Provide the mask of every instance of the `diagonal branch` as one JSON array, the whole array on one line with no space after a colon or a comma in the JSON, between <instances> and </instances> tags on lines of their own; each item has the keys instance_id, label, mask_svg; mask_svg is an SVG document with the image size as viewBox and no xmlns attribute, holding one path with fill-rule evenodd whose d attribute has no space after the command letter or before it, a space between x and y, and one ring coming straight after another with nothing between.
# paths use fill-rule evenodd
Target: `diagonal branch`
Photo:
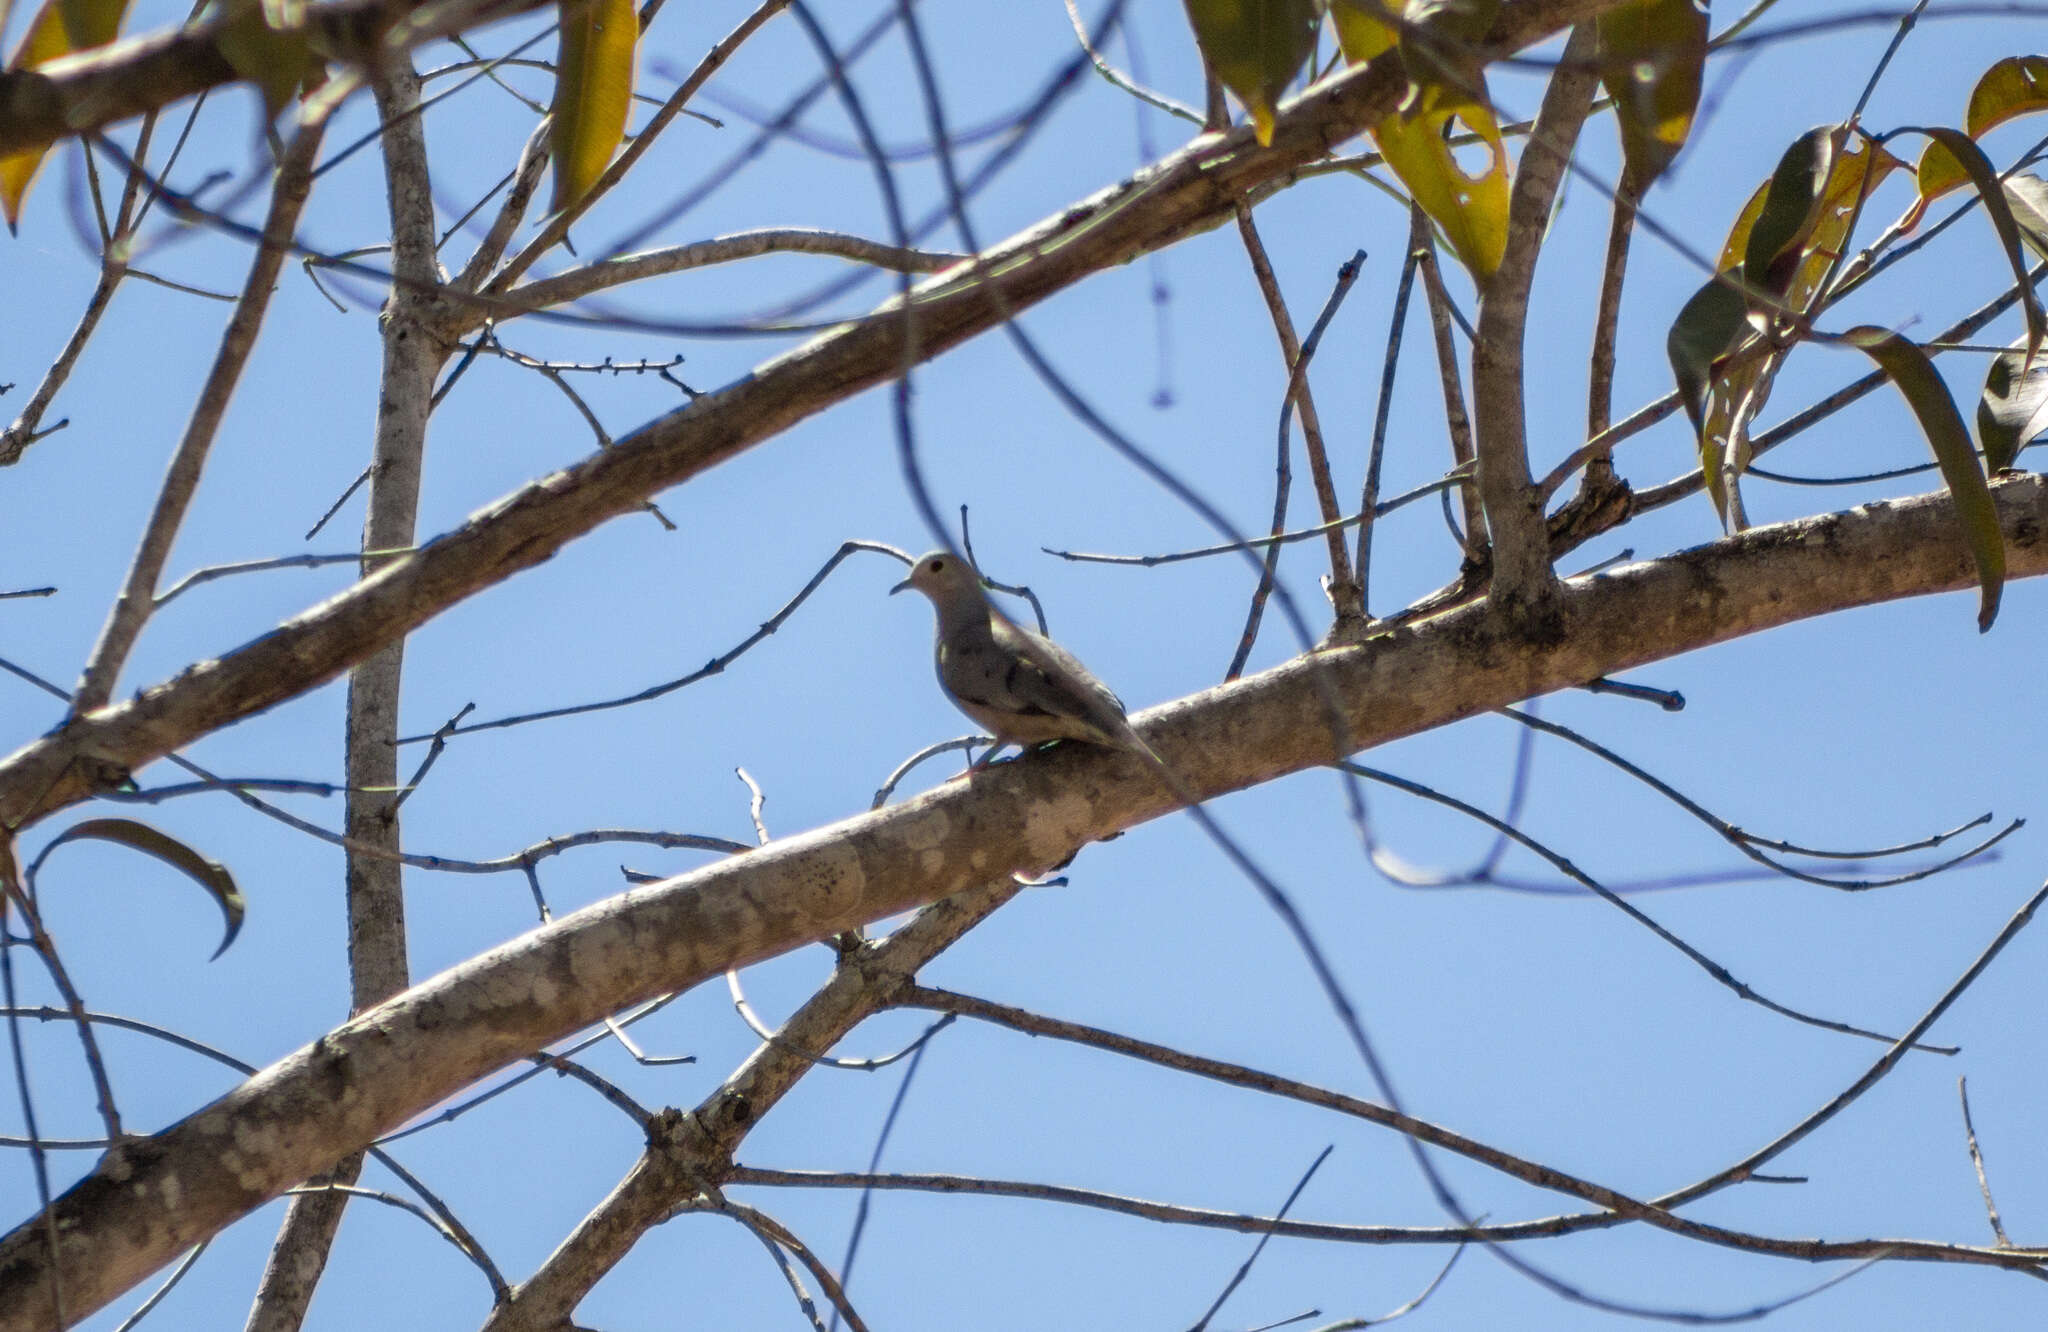
<instances>
[{"instance_id":1,"label":"diagonal branch","mask_svg":"<svg viewBox=\"0 0 2048 1332\"><path fill-rule=\"evenodd\" d=\"M0 1332L47 1326L51 1228L59 1237L63 1291L78 1314L97 1308L189 1246L478 1078L618 1009L1015 872L1062 863L1087 843L1166 812L1173 803L1144 764L1124 753L1080 747L1030 757L882 811L866 814L595 904L421 983L285 1058L166 1131L122 1144L54 1205L54 1227L33 1216L0 1241ZM1146 742L1203 798L1325 764L1333 758L1325 703L1334 696L1353 744L1371 746L1619 670L1853 606L1975 585L1951 501L1944 492L1761 528L1679 554L1569 581L1558 591L1559 635L1534 642L1476 604L1351 647L1327 649L1140 715ZM2022 474L1993 485L2007 541L2010 578L2048 574L2048 478Z\"/></svg>"},{"instance_id":2,"label":"diagonal branch","mask_svg":"<svg viewBox=\"0 0 2048 1332\"><path fill-rule=\"evenodd\" d=\"M197 490L210 448L261 330L278 275L312 186L312 165L324 135L325 119L302 125L277 165L269 213L242 292L223 332L217 354L171 463L137 553L75 694L74 711L81 713L103 706L112 693L120 671L155 606L156 590L188 507Z\"/></svg>"},{"instance_id":3,"label":"diagonal branch","mask_svg":"<svg viewBox=\"0 0 2048 1332\"><path fill-rule=\"evenodd\" d=\"M32 69L0 71L0 155L38 148L70 136L104 127L241 79L219 44L223 32L238 15L220 10L207 22L157 31L55 60ZM373 54L379 45L392 39L400 50L539 7L540 0L483 0L434 3L417 0L335 0L303 9L303 18L280 28L281 35L304 34L319 52L351 63Z\"/></svg>"},{"instance_id":4,"label":"diagonal branch","mask_svg":"<svg viewBox=\"0 0 2048 1332\"><path fill-rule=\"evenodd\" d=\"M200 664L129 701L75 719L0 761L0 827L21 828L203 735L316 687L465 598L545 559L608 519L639 510L645 500L902 371L902 342L893 299L875 317L834 330L767 362L742 379L652 422L607 449L509 496L465 524L238 650ZM1269 150L1257 149L1248 130L1201 137L1133 177L1068 208L985 252L972 267L919 284L910 294L919 314L919 359L937 356L1083 279L1229 219L1237 202L1317 158L1394 108L1405 83L1384 60L1334 78L1286 105ZM1534 0L1504 8L1481 54L1509 52L1613 4L1616 0Z\"/></svg>"}]
</instances>

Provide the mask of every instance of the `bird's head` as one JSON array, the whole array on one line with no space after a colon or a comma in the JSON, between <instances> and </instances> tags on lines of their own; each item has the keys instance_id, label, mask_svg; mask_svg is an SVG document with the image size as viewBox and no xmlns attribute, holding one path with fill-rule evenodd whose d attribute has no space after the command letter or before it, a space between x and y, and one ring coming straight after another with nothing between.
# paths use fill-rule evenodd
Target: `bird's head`
<instances>
[{"instance_id":1,"label":"bird's head","mask_svg":"<svg viewBox=\"0 0 2048 1332\"><path fill-rule=\"evenodd\" d=\"M937 550L925 554L916 561L909 576L891 589L891 595L909 588L921 592L937 604L966 595L979 599L981 583L980 575L967 560L951 551Z\"/></svg>"}]
</instances>

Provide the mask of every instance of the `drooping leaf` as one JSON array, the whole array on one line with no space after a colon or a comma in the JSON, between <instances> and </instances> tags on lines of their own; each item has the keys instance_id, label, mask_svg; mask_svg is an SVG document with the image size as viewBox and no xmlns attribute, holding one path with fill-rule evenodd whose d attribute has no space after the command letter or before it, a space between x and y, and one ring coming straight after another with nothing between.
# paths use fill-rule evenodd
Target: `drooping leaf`
<instances>
[{"instance_id":1,"label":"drooping leaf","mask_svg":"<svg viewBox=\"0 0 2048 1332\"><path fill-rule=\"evenodd\" d=\"M631 0L564 0L560 10L560 42L556 90L551 112L550 146L554 173L553 212L559 212L578 202L602 174L622 140L631 103L639 29L638 14Z\"/></svg>"},{"instance_id":2,"label":"drooping leaf","mask_svg":"<svg viewBox=\"0 0 2048 1332\"><path fill-rule=\"evenodd\" d=\"M2007 57L1995 63L1981 76L1970 97L1965 122L1966 133L1973 140L2013 118L2048 109L2048 56ZM1916 170L1919 198L1905 225L1910 230L1930 201L1968 181L1969 177L1961 161L1944 145L1935 141L1924 150Z\"/></svg>"},{"instance_id":3,"label":"drooping leaf","mask_svg":"<svg viewBox=\"0 0 2048 1332\"><path fill-rule=\"evenodd\" d=\"M2003 193L2023 242L2041 258L2048 259L2048 180L2032 174L2020 174L2006 177L2003 182Z\"/></svg>"},{"instance_id":4,"label":"drooping leaf","mask_svg":"<svg viewBox=\"0 0 2048 1332\"><path fill-rule=\"evenodd\" d=\"M117 35L130 0L46 0L7 65L10 70L28 69L75 52L110 43ZM17 223L23 199L47 151L38 147L0 157L0 208L11 231Z\"/></svg>"},{"instance_id":5,"label":"drooping leaf","mask_svg":"<svg viewBox=\"0 0 2048 1332\"><path fill-rule=\"evenodd\" d=\"M1705 4L1689 0L1630 0L1597 18L1602 82L1613 102L1623 144L1623 184L1637 199L1674 159L1688 136L1700 96L1701 76L1707 49L1708 17Z\"/></svg>"},{"instance_id":6,"label":"drooping leaf","mask_svg":"<svg viewBox=\"0 0 2048 1332\"><path fill-rule=\"evenodd\" d=\"M2030 367L2023 352L2010 350L1994 358L1976 412L1978 435L1987 468L1993 473L2011 467L2022 447L2035 436L2048 430L2048 360L2037 358Z\"/></svg>"},{"instance_id":7,"label":"drooping leaf","mask_svg":"<svg viewBox=\"0 0 2048 1332\"><path fill-rule=\"evenodd\" d=\"M1767 186L1760 211L1749 229L1744 252L1743 270L1750 284L1774 295L1785 291L1826 210L1827 187L1845 132L1838 126L1822 126L1804 133L1785 150Z\"/></svg>"},{"instance_id":8,"label":"drooping leaf","mask_svg":"<svg viewBox=\"0 0 2048 1332\"><path fill-rule=\"evenodd\" d=\"M1768 255L1784 285L1754 293L1746 307L1731 298L1701 295L1710 305L1690 317L1682 313L1672 335L1693 345L1691 373L1705 378L1690 389L1681 375L1681 390L1688 392L1702 466L1718 516L1731 530L1741 525L1736 482L1748 462L1748 425L1767 403L1782 352L1725 359L1740 338L1745 316L1762 321L1773 308L1806 311L1848 242L1862 201L1889 173L1906 165L1878 144L1857 136L1824 150L1831 163L1816 206L1810 206L1811 186L1803 171L1780 170L1754 192L1729 233L1720 257L1721 271L1739 282L1746 276L1746 254ZM1769 212L1780 237L1802 233L1795 248L1779 252L1777 240L1756 238L1756 228ZM1802 150L1797 146L1785 156L1797 162ZM1700 357L1721 358L1710 365Z\"/></svg>"},{"instance_id":9,"label":"drooping leaf","mask_svg":"<svg viewBox=\"0 0 2048 1332\"><path fill-rule=\"evenodd\" d=\"M1980 588L1979 630L1989 629L1997 613L2005 570L2005 553L1995 503L1991 496L1984 471L1948 389L1921 347L1886 329L1867 325L1848 330L1843 339L1865 351L1885 372L1909 403L1932 449L1957 511L1977 571Z\"/></svg>"},{"instance_id":10,"label":"drooping leaf","mask_svg":"<svg viewBox=\"0 0 2048 1332\"><path fill-rule=\"evenodd\" d=\"M1446 44L1456 43L1468 45L1482 40L1498 15L1501 0L1407 0L1403 13L1404 20L1411 27L1410 37L1425 35L1436 38Z\"/></svg>"},{"instance_id":11,"label":"drooping leaf","mask_svg":"<svg viewBox=\"0 0 2048 1332\"><path fill-rule=\"evenodd\" d=\"M1947 127L1904 127L1894 133L1924 133L1950 152L1979 192L1980 199L2005 251L2017 281L2028 332L2027 352L2031 358L2048 338L2048 317L2027 275L2020 231L2012 212L2008 194L1987 157L1969 136Z\"/></svg>"},{"instance_id":12,"label":"drooping leaf","mask_svg":"<svg viewBox=\"0 0 2048 1332\"><path fill-rule=\"evenodd\" d=\"M1313 48L1322 14L1316 0L1186 0L1186 6L1199 48L1215 77L1239 99L1251 117L1258 141L1263 146L1271 143L1274 107L1281 93L1300 71Z\"/></svg>"},{"instance_id":13,"label":"drooping leaf","mask_svg":"<svg viewBox=\"0 0 2048 1332\"><path fill-rule=\"evenodd\" d=\"M1386 162L1445 235L1460 260L1482 283L1498 269L1505 252L1511 191L1508 158L1499 127L1488 105L1464 96L1449 85L1438 84L1409 99L1413 109L1393 112L1375 125L1371 132ZM1478 137L1487 152L1487 165L1477 174L1468 173L1455 155L1446 135L1460 124Z\"/></svg>"},{"instance_id":14,"label":"drooping leaf","mask_svg":"<svg viewBox=\"0 0 2048 1332\"><path fill-rule=\"evenodd\" d=\"M1876 189L1890 173L1907 165L1880 145L1858 136L1841 144L1833 154L1833 163L1818 216L1807 237L1805 261L1783 293L1785 304L1802 308L1824 275L1829 262L1847 241L1860 200ZM1766 207L1772 182L1766 181L1752 194L1732 226L1719 260L1720 271L1729 271L1745 261L1753 228Z\"/></svg>"},{"instance_id":15,"label":"drooping leaf","mask_svg":"<svg viewBox=\"0 0 2048 1332\"><path fill-rule=\"evenodd\" d=\"M1331 0L1330 11L1340 50L1350 64L1366 63L1398 45L1398 28L1384 19L1399 19L1400 7L1385 0Z\"/></svg>"},{"instance_id":16,"label":"drooping leaf","mask_svg":"<svg viewBox=\"0 0 2048 1332\"><path fill-rule=\"evenodd\" d=\"M234 0L229 17L216 35L215 46L240 76L254 84L262 95L267 115L273 119L300 90L313 68L314 59L304 27L275 0Z\"/></svg>"},{"instance_id":17,"label":"drooping leaf","mask_svg":"<svg viewBox=\"0 0 2048 1332\"><path fill-rule=\"evenodd\" d=\"M1410 83L1400 107L1373 125L1370 132L1388 166L1435 223L1475 279L1483 282L1498 269L1505 251L1510 193L1509 160L1496 117L1488 99L1483 70L1471 54L1474 41L1494 21L1498 0L1410 0L1404 8L1391 0L1330 0L1341 51L1349 62L1361 63L1396 49ZM1477 171L1466 171L1447 140L1453 130L1471 134L1486 158Z\"/></svg>"},{"instance_id":18,"label":"drooping leaf","mask_svg":"<svg viewBox=\"0 0 2048 1332\"><path fill-rule=\"evenodd\" d=\"M205 858L183 843L146 824L123 818L88 819L65 830L50 842L44 853L67 841L98 840L125 846L156 858L197 882L216 901L226 920L225 934L213 957L217 959L235 939L244 921L245 901L225 866Z\"/></svg>"},{"instance_id":19,"label":"drooping leaf","mask_svg":"<svg viewBox=\"0 0 2048 1332\"><path fill-rule=\"evenodd\" d=\"M1486 98L1481 65L1473 52L1492 24L1499 8L1499 0L1408 0L1402 12L1403 26L1399 37L1403 60L1412 83L1423 91L1440 85L1456 90L1462 97L1484 103Z\"/></svg>"},{"instance_id":20,"label":"drooping leaf","mask_svg":"<svg viewBox=\"0 0 2048 1332\"><path fill-rule=\"evenodd\" d=\"M1721 466L1722 454L1719 442L1710 440L1706 430L1707 398L1723 360L1735 349L1747 327L1747 302L1737 287L1715 279L1704 284L1682 309L1667 335L1667 352L1681 396L1699 438L1701 462L1709 493L1724 520L1728 510L1727 492Z\"/></svg>"}]
</instances>

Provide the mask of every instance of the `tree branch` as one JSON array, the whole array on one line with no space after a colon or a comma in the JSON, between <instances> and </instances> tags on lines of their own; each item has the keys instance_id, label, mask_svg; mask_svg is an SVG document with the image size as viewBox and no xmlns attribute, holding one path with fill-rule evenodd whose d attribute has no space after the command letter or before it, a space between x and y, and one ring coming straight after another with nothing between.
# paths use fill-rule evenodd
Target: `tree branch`
<instances>
[{"instance_id":1,"label":"tree branch","mask_svg":"<svg viewBox=\"0 0 2048 1332\"><path fill-rule=\"evenodd\" d=\"M1087 843L1166 812L1173 802L1143 763L1117 751L1079 747L1047 754L595 904L426 981L285 1058L167 1131L123 1144L55 1204L65 1296L78 1315L95 1309L192 1244L490 1071L621 1008L1017 871L1060 864ZM1974 574L1947 494L1932 494L1756 529L1703 547L1562 584L1557 601L1560 634L1534 642L1475 604L1353 647L1324 650L1139 715L1142 735L1191 789L1208 798L1332 760L1325 699L1334 693L1353 744L1371 746L1629 667L1849 607L1974 585ZM42 1219L31 1217L0 1241L0 1332L46 1327L51 1256ZM2048 478L2023 474L1994 483L2013 578L2048 573Z\"/></svg>"},{"instance_id":2,"label":"tree branch","mask_svg":"<svg viewBox=\"0 0 2048 1332\"><path fill-rule=\"evenodd\" d=\"M1486 516L1492 555L1491 603L1530 631L1548 631L1547 609L1555 586L1542 494L1531 483L1526 442L1524 384L1524 336L1529 294L1553 199L1590 105L1598 74L1592 60L1598 41L1590 24L1575 30L1553 75L1515 174L1511 197L1507 248L1500 267L1483 286L1472 360L1473 410L1478 466L1478 492Z\"/></svg>"},{"instance_id":3,"label":"tree branch","mask_svg":"<svg viewBox=\"0 0 2048 1332\"><path fill-rule=\"evenodd\" d=\"M841 400L903 372L902 341L892 299L871 319L833 330L760 366L749 375L643 427L613 446L509 496L477 517L242 648L202 663L128 701L76 718L0 761L0 826L17 829L86 798L127 773L212 731L316 687L465 598L550 557L570 540ZM919 359L936 356L1082 279L1229 219L1238 200L1317 158L1396 107L1406 82L1383 60L1328 81L1286 105L1269 150L1257 149L1249 129L1198 138L1175 154L993 247L961 275L922 282L910 294L919 316ZM1617 0L1534 0L1504 7L1481 56L1508 52L1613 4Z\"/></svg>"}]
</instances>

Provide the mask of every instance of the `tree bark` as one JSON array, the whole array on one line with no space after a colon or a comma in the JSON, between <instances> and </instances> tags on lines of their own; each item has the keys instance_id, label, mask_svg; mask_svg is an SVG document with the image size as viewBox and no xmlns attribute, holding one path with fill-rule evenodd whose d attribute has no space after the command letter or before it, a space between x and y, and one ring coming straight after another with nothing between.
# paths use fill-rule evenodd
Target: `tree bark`
<instances>
[{"instance_id":1,"label":"tree bark","mask_svg":"<svg viewBox=\"0 0 2048 1332\"><path fill-rule=\"evenodd\" d=\"M615 1010L1014 872L1057 865L1087 843L1168 811L1171 801L1145 765L1119 752L1076 746L1028 760L597 903L417 985L257 1074L216 1102L159 1134L125 1143L55 1204L66 1306L76 1317L97 1308L189 1246L476 1079ZM1211 797L1335 759L1325 702L1334 697L1355 747L1370 746L1665 657L1851 607L1975 585L1949 497L1935 494L1767 527L1659 559L1569 581L1559 589L1560 635L1533 643L1476 604L1350 647L1321 651L1139 715L1139 731L1191 788ZM41 1217L33 1217L0 1241L0 1332L49 1327L51 1258ZM2048 478L2020 474L1994 484L2013 578L2048 573ZM1969 633L1970 613L1958 607L1955 632Z\"/></svg>"}]
</instances>

